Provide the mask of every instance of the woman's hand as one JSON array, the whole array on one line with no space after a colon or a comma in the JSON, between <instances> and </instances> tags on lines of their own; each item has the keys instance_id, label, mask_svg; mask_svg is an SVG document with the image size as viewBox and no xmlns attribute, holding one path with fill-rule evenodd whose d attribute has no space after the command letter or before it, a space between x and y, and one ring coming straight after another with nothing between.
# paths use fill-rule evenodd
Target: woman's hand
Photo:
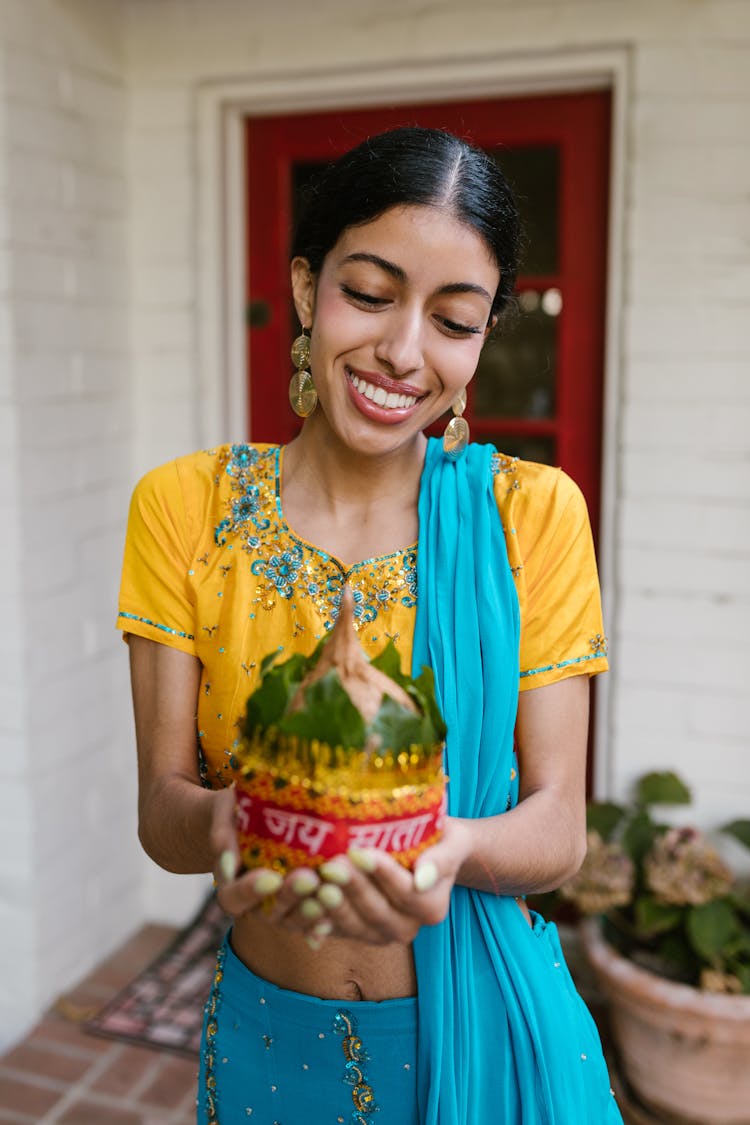
<instances>
[{"instance_id":1,"label":"woman's hand","mask_svg":"<svg viewBox=\"0 0 750 1125\"><path fill-rule=\"evenodd\" d=\"M316 870L300 868L283 877L268 868L237 872L240 863L234 819L234 790L216 792L211 837L218 902L226 913L237 918L249 912L257 912L262 919L292 932L304 933L314 949L329 935L377 944L410 943L421 926L440 923L447 914L452 887L470 846L470 833L462 822L446 816L442 840L421 854L413 874L386 853L377 849L355 850L331 860Z\"/></svg>"}]
</instances>

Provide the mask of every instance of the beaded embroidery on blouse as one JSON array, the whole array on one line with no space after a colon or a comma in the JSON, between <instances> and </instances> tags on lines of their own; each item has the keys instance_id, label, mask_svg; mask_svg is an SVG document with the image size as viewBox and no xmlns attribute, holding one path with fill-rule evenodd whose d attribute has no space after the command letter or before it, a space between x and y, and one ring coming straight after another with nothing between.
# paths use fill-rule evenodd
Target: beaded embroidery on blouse
<instances>
[{"instance_id":1,"label":"beaded embroidery on blouse","mask_svg":"<svg viewBox=\"0 0 750 1125\"><path fill-rule=\"evenodd\" d=\"M227 502L228 512L213 531L216 546L224 546L230 535L238 535L243 550L251 556L251 572L258 579L253 604L267 611L272 611L279 599L310 600L322 620L325 629L330 631L337 617L344 583L348 583L353 591L355 628L360 631L398 603L409 609L416 608L416 546L385 556L359 563L347 570L336 558L298 538L286 522L282 511L280 489L280 446L260 449L247 445L234 445L221 455L220 468L231 480L231 499Z\"/></svg>"}]
</instances>

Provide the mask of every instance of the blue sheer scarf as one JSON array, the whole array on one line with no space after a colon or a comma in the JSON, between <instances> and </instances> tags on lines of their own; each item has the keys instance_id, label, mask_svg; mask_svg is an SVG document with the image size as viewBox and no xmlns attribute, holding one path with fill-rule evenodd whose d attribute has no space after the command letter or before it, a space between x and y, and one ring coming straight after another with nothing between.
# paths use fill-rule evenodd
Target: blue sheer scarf
<instances>
[{"instance_id":1,"label":"blue sheer scarf","mask_svg":"<svg viewBox=\"0 0 750 1125\"><path fill-rule=\"evenodd\" d=\"M438 926L422 928L415 942L419 1021L418 1070L421 1125L611 1125L622 1120L611 1093L596 1027L573 985L560 950L556 927L535 916L533 930L513 899L456 886L447 918ZM419 496L418 604L412 657L415 675L425 663L434 669L439 703L447 724L448 814L474 818L501 814L518 800L513 741L519 682L519 607L493 488L492 446L471 445L457 463L445 458L440 440L429 440Z\"/></svg>"}]
</instances>

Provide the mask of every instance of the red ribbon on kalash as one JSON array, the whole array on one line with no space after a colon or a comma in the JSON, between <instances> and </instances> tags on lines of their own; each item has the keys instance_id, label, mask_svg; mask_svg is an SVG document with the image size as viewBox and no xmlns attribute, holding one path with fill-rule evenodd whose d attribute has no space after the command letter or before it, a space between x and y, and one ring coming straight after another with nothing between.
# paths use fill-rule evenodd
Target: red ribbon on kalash
<instances>
[{"instance_id":1,"label":"red ribbon on kalash","mask_svg":"<svg viewBox=\"0 0 750 1125\"><path fill-rule=\"evenodd\" d=\"M236 790L236 819L240 851L247 866L274 865L289 869L299 866L317 866L334 856L344 854L351 848L378 848L389 853L406 866L411 866L416 856L440 838L445 810L445 795L442 785L425 795L419 811L371 820L316 815L310 812L283 806L256 796L239 786Z\"/></svg>"}]
</instances>

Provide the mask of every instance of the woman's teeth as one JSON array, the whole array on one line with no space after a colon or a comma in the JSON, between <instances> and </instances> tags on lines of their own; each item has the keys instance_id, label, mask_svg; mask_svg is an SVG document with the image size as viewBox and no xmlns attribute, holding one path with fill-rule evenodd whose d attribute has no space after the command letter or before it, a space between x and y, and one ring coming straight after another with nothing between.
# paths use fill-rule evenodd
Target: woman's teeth
<instances>
[{"instance_id":1,"label":"woman's teeth","mask_svg":"<svg viewBox=\"0 0 750 1125\"><path fill-rule=\"evenodd\" d=\"M373 385L353 374L349 375L352 384L359 393L379 406L389 409L401 409L413 406L417 401L416 396L400 394L393 392L386 392L384 388Z\"/></svg>"}]
</instances>

